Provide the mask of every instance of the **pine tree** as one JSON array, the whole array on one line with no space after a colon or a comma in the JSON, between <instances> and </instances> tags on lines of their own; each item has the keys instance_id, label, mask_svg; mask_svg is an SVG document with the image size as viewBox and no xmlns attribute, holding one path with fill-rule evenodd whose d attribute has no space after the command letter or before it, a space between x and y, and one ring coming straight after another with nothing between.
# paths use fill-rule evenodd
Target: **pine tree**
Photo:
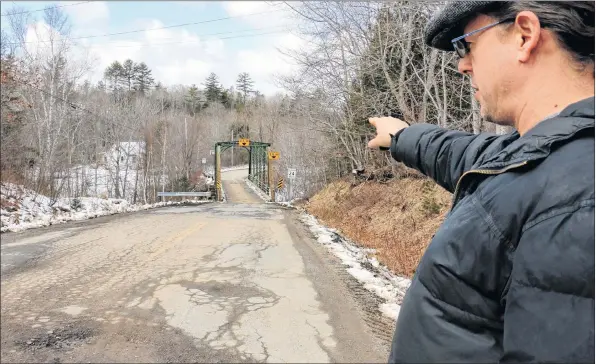
<instances>
[{"instance_id":1,"label":"pine tree","mask_svg":"<svg viewBox=\"0 0 596 364\"><path fill-rule=\"evenodd\" d=\"M108 66L104 72L104 77L107 81L109 85L109 89L113 92L120 91L123 83L123 67L118 61L114 61L110 66Z\"/></svg>"},{"instance_id":2,"label":"pine tree","mask_svg":"<svg viewBox=\"0 0 596 364\"><path fill-rule=\"evenodd\" d=\"M142 62L134 66L134 89L143 95L145 95L152 85L153 85L154 81L153 77L151 75L151 71L145 63Z\"/></svg>"},{"instance_id":3,"label":"pine tree","mask_svg":"<svg viewBox=\"0 0 596 364\"><path fill-rule=\"evenodd\" d=\"M250 77L248 73L244 72L240 73L236 82L238 90L239 90L242 95L242 103L245 104L248 96L253 90L253 87L252 89L254 83Z\"/></svg>"},{"instance_id":4,"label":"pine tree","mask_svg":"<svg viewBox=\"0 0 596 364\"><path fill-rule=\"evenodd\" d=\"M222 90L221 94L220 95L220 101L225 108L229 110L230 109L232 108L233 104L232 94L231 94L229 90Z\"/></svg>"},{"instance_id":5,"label":"pine tree","mask_svg":"<svg viewBox=\"0 0 596 364\"><path fill-rule=\"evenodd\" d=\"M185 101L186 107L189 113L194 116L201 108L200 97L198 88L194 83L190 88L187 95L185 97Z\"/></svg>"},{"instance_id":6,"label":"pine tree","mask_svg":"<svg viewBox=\"0 0 596 364\"><path fill-rule=\"evenodd\" d=\"M134 62L130 59L127 59L122 65L122 76L124 84L124 86L128 91L132 91L133 89L133 84L135 77L135 66Z\"/></svg>"},{"instance_id":7,"label":"pine tree","mask_svg":"<svg viewBox=\"0 0 596 364\"><path fill-rule=\"evenodd\" d=\"M216 74L212 72L206 80L205 85L205 92L206 98L208 102L217 102L220 100L220 96L222 87L221 87Z\"/></svg>"}]
</instances>

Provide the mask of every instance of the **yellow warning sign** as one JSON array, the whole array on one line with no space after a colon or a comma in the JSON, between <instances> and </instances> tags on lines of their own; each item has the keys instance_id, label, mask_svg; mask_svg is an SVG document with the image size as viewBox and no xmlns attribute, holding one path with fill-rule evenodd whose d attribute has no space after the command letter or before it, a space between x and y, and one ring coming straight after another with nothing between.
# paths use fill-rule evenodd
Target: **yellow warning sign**
<instances>
[{"instance_id":1,"label":"yellow warning sign","mask_svg":"<svg viewBox=\"0 0 596 364\"><path fill-rule=\"evenodd\" d=\"M246 138L241 138L243 139L239 139L238 144L240 146L241 146L245 147L250 145L250 140Z\"/></svg>"},{"instance_id":2,"label":"yellow warning sign","mask_svg":"<svg viewBox=\"0 0 596 364\"><path fill-rule=\"evenodd\" d=\"M277 189L282 189L284 184L284 179L282 178L280 178L277 185Z\"/></svg>"},{"instance_id":3,"label":"yellow warning sign","mask_svg":"<svg viewBox=\"0 0 596 364\"><path fill-rule=\"evenodd\" d=\"M280 154L281 153L277 152L270 151L268 154L270 160L279 160L280 156Z\"/></svg>"}]
</instances>

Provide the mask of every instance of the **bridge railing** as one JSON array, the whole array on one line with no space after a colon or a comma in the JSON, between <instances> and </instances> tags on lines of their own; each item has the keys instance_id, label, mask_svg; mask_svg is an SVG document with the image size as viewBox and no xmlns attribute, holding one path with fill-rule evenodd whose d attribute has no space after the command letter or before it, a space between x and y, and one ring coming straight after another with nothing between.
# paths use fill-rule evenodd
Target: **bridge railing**
<instances>
[{"instance_id":1,"label":"bridge railing","mask_svg":"<svg viewBox=\"0 0 596 364\"><path fill-rule=\"evenodd\" d=\"M202 197L209 198L212 196L212 192L208 191L206 192L158 192L156 196L160 197L161 201L165 201L165 197Z\"/></svg>"}]
</instances>

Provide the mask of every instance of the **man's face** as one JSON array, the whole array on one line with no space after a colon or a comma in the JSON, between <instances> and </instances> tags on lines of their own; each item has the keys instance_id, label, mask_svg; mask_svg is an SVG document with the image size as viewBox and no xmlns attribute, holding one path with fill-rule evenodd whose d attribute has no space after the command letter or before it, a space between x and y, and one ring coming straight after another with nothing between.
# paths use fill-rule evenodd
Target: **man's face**
<instances>
[{"instance_id":1,"label":"man's face","mask_svg":"<svg viewBox=\"0 0 596 364\"><path fill-rule=\"evenodd\" d=\"M458 67L459 71L470 76L472 85L476 91L474 97L479 101L481 115L489 121L501 125L511 125L514 118L512 101L515 101L515 75L516 69L514 49L507 41L507 34L500 28L507 26L507 24L498 25L472 35L466 38L470 49L467 55L459 61ZM480 15L468 23L464 30L465 34L495 22L497 20L485 15Z\"/></svg>"}]
</instances>

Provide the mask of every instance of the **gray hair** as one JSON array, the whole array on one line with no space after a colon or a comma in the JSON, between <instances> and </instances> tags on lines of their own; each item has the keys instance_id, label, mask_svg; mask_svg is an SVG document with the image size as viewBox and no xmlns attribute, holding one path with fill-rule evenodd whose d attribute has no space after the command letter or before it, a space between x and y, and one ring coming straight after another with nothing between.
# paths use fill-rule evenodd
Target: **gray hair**
<instances>
[{"instance_id":1,"label":"gray hair","mask_svg":"<svg viewBox=\"0 0 596 364\"><path fill-rule=\"evenodd\" d=\"M584 69L594 65L595 9L595 3L591 1L503 1L486 10L486 14L499 20L514 18L519 12L527 10L536 14L540 21L541 27L551 30L555 34L560 45L571 55L573 60Z\"/></svg>"}]
</instances>

